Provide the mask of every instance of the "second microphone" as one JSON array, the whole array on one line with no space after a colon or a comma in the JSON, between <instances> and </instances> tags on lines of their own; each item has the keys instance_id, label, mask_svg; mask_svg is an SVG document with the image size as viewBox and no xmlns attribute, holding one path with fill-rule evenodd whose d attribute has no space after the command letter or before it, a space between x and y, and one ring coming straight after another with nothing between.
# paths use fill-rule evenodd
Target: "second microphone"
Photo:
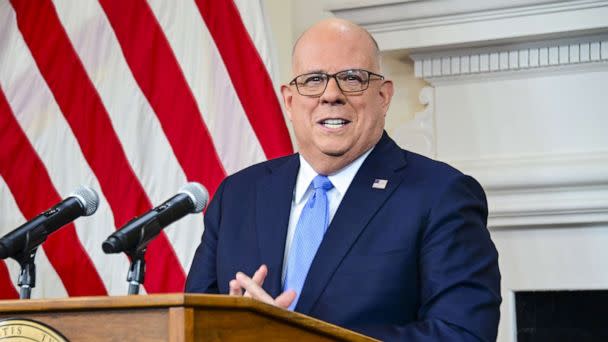
<instances>
[{"instance_id":1,"label":"second microphone","mask_svg":"<svg viewBox=\"0 0 608 342\"><path fill-rule=\"evenodd\" d=\"M153 239L166 226L190 213L198 213L202 211L207 204L209 196L207 191L200 183L192 182L183 186L177 194L159 206L136 218L130 221L110 236L103 242L102 247L103 251L108 254L132 250L138 246L145 245Z\"/></svg>"}]
</instances>

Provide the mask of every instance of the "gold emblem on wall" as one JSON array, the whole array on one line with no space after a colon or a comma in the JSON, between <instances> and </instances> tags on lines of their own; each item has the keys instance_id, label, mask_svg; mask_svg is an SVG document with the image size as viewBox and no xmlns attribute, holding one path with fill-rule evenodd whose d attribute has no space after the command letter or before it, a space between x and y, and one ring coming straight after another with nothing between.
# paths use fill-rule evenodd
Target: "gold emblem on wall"
<instances>
[{"instance_id":1,"label":"gold emblem on wall","mask_svg":"<svg viewBox=\"0 0 608 342\"><path fill-rule=\"evenodd\" d=\"M46 325L42 323L31 320L21 319L8 319L0 321L0 341L5 342L23 342L27 341L29 342L33 341L40 342L68 342L68 340L59 333Z\"/></svg>"}]
</instances>

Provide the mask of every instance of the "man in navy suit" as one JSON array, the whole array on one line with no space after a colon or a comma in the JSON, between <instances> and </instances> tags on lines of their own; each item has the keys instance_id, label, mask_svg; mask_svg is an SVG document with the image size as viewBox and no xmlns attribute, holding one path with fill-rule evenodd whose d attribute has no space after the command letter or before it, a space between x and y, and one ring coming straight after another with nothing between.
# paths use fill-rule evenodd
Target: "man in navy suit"
<instances>
[{"instance_id":1,"label":"man in navy suit","mask_svg":"<svg viewBox=\"0 0 608 342\"><path fill-rule=\"evenodd\" d=\"M217 191L206 213L204 234L187 279L186 291L250 296L268 303L300 312L384 340L425 341L491 341L496 339L500 301L500 276L496 251L486 227L487 209L485 194L476 181L447 165L399 148L384 131L385 118L393 93L393 84L381 75L378 46L367 31L347 21L331 19L316 24L301 36L294 47L292 65L295 78L281 89L288 115L294 127L299 153L252 166L225 179ZM311 248L306 236L324 222L319 243ZM311 214L321 202L325 209ZM307 254L311 260L300 267ZM313 185L322 178L322 187Z\"/></svg>"}]
</instances>

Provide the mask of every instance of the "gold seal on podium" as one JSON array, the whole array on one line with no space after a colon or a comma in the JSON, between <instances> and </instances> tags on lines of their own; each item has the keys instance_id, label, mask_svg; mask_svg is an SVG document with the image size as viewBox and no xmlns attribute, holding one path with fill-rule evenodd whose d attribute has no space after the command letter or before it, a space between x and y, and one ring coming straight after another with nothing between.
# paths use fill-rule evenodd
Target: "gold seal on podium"
<instances>
[{"instance_id":1,"label":"gold seal on podium","mask_svg":"<svg viewBox=\"0 0 608 342\"><path fill-rule=\"evenodd\" d=\"M68 342L68 340L58 332L54 330L50 327L42 323L26 319L13 318L0 321L0 340L3 342L23 342L27 341L46 342Z\"/></svg>"}]
</instances>

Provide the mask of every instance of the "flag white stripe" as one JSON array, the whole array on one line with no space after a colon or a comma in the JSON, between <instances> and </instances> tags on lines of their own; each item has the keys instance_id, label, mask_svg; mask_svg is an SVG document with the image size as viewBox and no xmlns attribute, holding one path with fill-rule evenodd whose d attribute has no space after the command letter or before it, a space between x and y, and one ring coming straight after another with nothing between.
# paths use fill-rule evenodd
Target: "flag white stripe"
<instances>
[{"instance_id":1,"label":"flag white stripe","mask_svg":"<svg viewBox=\"0 0 608 342\"><path fill-rule=\"evenodd\" d=\"M263 62L264 63L273 83L275 92L281 106L283 113L285 112L284 104L280 88L285 75L281 75L278 66L278 53L272 39L269 39L272 35L270 26L266 24L268 21L265 9L265 2L261 0L234 0L244 24Z\"/></svg>"},{"instance_id":2,"label":"flag white stripe","mask_svg":"<svg viewBox=\"0 0 608 342\"><path fill-rule=\"evenodd\" d=\"M0 68L0 85L4 91L8 102L16 118L44 165L55 188L61 196L65 197L80 185L89 185L98 192L100 199L99 209L94 215L74 221L78 236L110 294L125 294L125 277L129 264L126 256L108 257L101 249L101 245L107 236L115 231L113 215L107 202L93 173L89 167L75 138L37 67L16 25L14 14L4 12L13 11L11 6L0 8L0 18L11 20L10 25L4 25L7 29L0 31L0 41L8 42L12 53L2 54L4 66L9 64L12 68ZM125 269L123 275L115 271L119 269Z\"/></svg>"},{"instance_id":3,"label":"flag white stripe","mask_svg":"<svg viewBox=\"0 0 608 342\"><path fill-rule=\"evenodd\" d=\"M238 9L242 20L271 78L276 90L281 83L278 70L275 66L278 66L275 49L272 41L267 38L271 36L270 28L265 23L266 19L264 9L264 2L260 0L235 0L234 2Z\"/></svg>"},{"instance_id":4,"label":"flag white stripe","mask_svg":"<svg viewBox=\"0 0 608 342\"><path fill-rule=\"evenodd\" d=\"M179 63L189 86L197 102L198 107L216 148L217 152L227 174L231 174L255 163L267 159L239 100L221 56L206 26L194 1L183 1L169 2L162 0L150 0L149 4L162 28ZM243 77L255 77L255 75L243 75ZM234 143L236 138L240 143Z\"/></svg>"},{"instance_id":5,"label":"flag white stripe","mask_svg":"<svg viewBox=\"0 0 608 342\"><path fill-rule=\"evenodd\" d=\"M58 15L88 74L99 94L110 117L113 127L121 142L129 162L154 207L174 195L188 181L174 154L169 142L164 133L157 117L137 83L122 53L120 45L108 20L99 3L94 0L54 0ZM179 260L185 271L189 269L196 246L191 243L193 236L201 236L203 229L202 215L189 215L164 230L172 246L181 246L174 249Z\"/></svg>"},{"instance_id":6,"label":"flag white stripe","mask_svg":"<svg viewBox=\"0 0 608 342\"><path fill-rule=\"evenodd\" d=\"M50 263L43 248L38 249L35 260L36 264L36 286L32 289L31 298L66 297L69 295L64 287L60 278ZM18 207L12 194L2 176L0 176L0 213L4 213L0 217L0 236L6 234L25 222L26 220ZM17 282L20 271L20 266L14 259L6 259L5 261L13 285L19 293L19 289Z\"/></svg>"}]
</instances>

